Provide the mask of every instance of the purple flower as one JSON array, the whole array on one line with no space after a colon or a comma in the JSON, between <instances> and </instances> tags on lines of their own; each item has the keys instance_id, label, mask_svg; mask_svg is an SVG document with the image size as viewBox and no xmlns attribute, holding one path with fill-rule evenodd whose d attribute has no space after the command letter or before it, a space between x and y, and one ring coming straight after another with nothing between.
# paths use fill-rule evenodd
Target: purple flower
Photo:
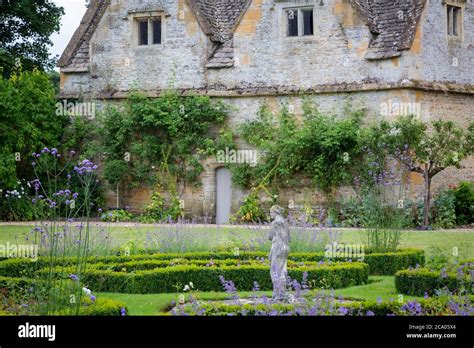
<instances>
[{"instance_id":1,"label":"purple flower","mask_svg":"<svg viewBox=\"0 0 474 348\"><path fill-rule=\"evenodd\" d=\"M96 300L96 296L92 295L90 296L90 300L94 302Z\"/></svg>"},{"instance_id":2,"label":"purple flower","mask_svg":"<svg viewBox=\"0 0 474 348\"><path fill-rule=\"evenodd\" d=\"M121 310L121 316L126 316L126 311L124 307L122 307Z\"/></svg>"},{"instance_id":3,"label":"purple flower","mask_svg":"<svg viewBox=\"0 0 474 348\"><path fill-rule=\"evenodd\" d=\"M72 195L73 199L77 199L79 194L77 192Z\"/></svg>"},{"instance_id":4,"label":"purple flower","mask_svg":"<svg viewBox=\"0 0 474 348\"><path fill-rule=\"evenodd\" d=\"M345 307L340 307L339 309L339 313L343 315L347 315L349 312L349 310Z\"/></svg>"},{"instance_id":5,"label":"purple flower","mask_svg":"<svg viewBox=\"0 0 474 348\"><path fill-rule=\"evenodd\" d=\"M71 279L74 281L78 281L80 279L76 276L78 275L72 274L70 274L69 277Z\"/></svg>"},{"instance_id":6,"label":"purple flower","mask_svg":"<svg viewBox=\"0 0 474 348\"><path fill-rule=\"evenodd\" d=\"M369 309L366 313L366 316L374 316L374 312L370 310Z\"/></svg>"}]
</instances>

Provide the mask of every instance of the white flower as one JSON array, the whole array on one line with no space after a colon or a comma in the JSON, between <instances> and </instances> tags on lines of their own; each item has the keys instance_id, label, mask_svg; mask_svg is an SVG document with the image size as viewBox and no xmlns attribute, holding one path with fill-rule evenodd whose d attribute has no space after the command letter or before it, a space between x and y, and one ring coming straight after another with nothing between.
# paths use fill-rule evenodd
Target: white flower
<instances>
[{"instance_id":1,"label":"white flower","mask_svg":"<svg viewBox=\"0 0 474 348\"><path fill-rule=\"evenodd\" d=\"M92 294L91 290L84 287L82 289L84 293L88 296L90 296Z\"/></svg>"},{"instance_id":2,"label":"white flower","mask_svg":"<svg viewBox=\"0 0 474 348\"><path fill-rule=\"evenodd\" d=\"M18 198L21 198L21 195L19 195Z\"/></svg>"},{"instance_id":3,"label":"white flower","mask_svg":"<svg viewBox=\"0 0 474 348\"><path fill-rule=\"evenodd\" d=\"M193 283L191 281L189 284L191 288L194 288Z\"/></svg>"},{"instance_id":4,"label":"white flower","mask_svg":"<svg viewBox=\"0 0 474 348\"><path fill-rule=\"evenodd\" d=\"M182 290L185 291L189 291L190 289L189 285L185 285L184 289Z\"/></svg>"},{"instance_id":5,"label":"white flower","mask_svg":"<svg viewBox=\"0 0 474 348\"><path fill-rule=\"evenodd\" d=\"M31 185L29 181L27 182L27 186L31 188Z\"/></svg>"}]
</instances>

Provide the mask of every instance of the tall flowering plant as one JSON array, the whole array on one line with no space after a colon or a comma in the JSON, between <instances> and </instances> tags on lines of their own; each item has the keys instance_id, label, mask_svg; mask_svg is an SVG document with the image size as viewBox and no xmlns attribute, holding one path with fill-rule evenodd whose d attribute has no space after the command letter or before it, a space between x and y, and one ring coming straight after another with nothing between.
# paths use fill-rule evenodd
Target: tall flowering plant
<instances>
[{"instance_id":1,"label":"tall flowering plant","mask_svg":"<svg viewBox=\"0 0 474 348\"><path fill-rule=\"evenodd\" d=\"M93 206L92 195L98 184L96 173L97 165L86 159L72 166L75 152L71 151L63 162L58 149L45 147L41 152L32 154L33 158L32 164L36 178L31 183L35 191L35 195L31 202L45 207L42 219L31 232L31 238L34 243L39 246L39 254L47 259L47 271L42 271L36 274L39 280L36 284L36 295L41 297L40 305L36 306L38 314L54 314L60 311L65 311L79 313L84 294L81 278L85 270L89 251L90 233L91 229L90 222L91 211ZM74 273L62 278L57 275L62 273L57 264L65 265L64 259L72 254L76 258L72 266ZM77 192L71 190L71 182L74 178L80 184ZM62 176L66 176L65 187L60 187ZM89 300L95 300L95 296L91 295Z\"/></svg>"}]
</instances>

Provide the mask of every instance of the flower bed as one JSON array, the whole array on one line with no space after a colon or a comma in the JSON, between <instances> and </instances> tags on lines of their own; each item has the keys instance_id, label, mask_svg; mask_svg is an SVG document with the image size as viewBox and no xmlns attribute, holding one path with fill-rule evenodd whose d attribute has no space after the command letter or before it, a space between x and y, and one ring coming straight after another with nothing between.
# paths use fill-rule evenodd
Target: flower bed
<instances>
[{"instance_id":1,"label":"flower bed","mask_svg":"<svg viewBox=\"0 0 474 348\"><path fill-rule=\"evenodd\" d=\"M346 303L336 302L332 297L318 297L312 301L295 304L274 304L270 303L250 304L237 304L217 302L198 302L191 305L177 306L171 311L175 315L225 316L274 316L278 315L293 316L308 316L325 315L348 316L389 316L393 315L402 316L463 315L474 315L473 298L464 296L462 297L443 297L409 301L403 304L394 301L384 302L370 301Z\"/></svg>"}]
</instances>

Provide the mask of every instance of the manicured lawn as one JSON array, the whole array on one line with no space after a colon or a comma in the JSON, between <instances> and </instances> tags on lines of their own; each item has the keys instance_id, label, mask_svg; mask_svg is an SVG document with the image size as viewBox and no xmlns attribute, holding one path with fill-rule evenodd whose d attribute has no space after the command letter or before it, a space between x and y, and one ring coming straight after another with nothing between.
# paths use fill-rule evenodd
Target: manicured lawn
<instances>
[{"instance_id":1,"label":"manicured lawn","mask_svg":"<svg viewBox=\"0 0 474 348\"><path fill-rule=\"evenodd\" d=\"M94 230L95 240L100 244L108 234L109 246L114 247L127 246L149 247L166 252L207 251L211 249L230 250L235 246L242 247L252 246L262 250L269 250L270 246L267 237L268 230L255 227L231 227L203 226L195 227L170 225L166 226L140 225L131 223L114 225L103 225L99 226L94 223ZM403 233L401 247L412 247L424 249L428 257L432 251L430 247L435 246L439 247L447 253L452 254L453 248L457 247L460 258L474 258L474 229L468 230L407 231ZM361 230L351 229L334 229L325 232L316 231L292 232L292 251L322 250L327 242L337 239L339 243L346 243L355 244L364 242L364 234ZM31 230L31 226L23 225L0 225L0 243L4 244L8 241L12 243L25 243L25 236Z\"/></svg>"},{"instance_id":2,"label":"manicured lawn","mask_svg":"<svg viewBox=\"0 0 474 348\"><path fill-rule=\"evenodd\" d=\"M130 315L162 315L167 312L171 301L178 301L179 295L175 293L169 294L132 294L110 293L102 293L99 295L126 303ZM399 300L394 284L394 277L390 276L375 276L370 278L371 283L366 285L351 287L334 291L336 297L340 295L347 299L367 300L371 300L375 301L379 299L386 301L392 300L397 301ZM228 298L228 294L221 292L198 292L197 296L199 300L223 300ZM248 292L238 292L239 297L244 298L250 297L252 293ZM259 297L265 294L266 296L271 297L271 291L254 293ZM422 299L419 297L405 296L401 298L404 301L415 299Z\"/></svg>"}]
</instances>

